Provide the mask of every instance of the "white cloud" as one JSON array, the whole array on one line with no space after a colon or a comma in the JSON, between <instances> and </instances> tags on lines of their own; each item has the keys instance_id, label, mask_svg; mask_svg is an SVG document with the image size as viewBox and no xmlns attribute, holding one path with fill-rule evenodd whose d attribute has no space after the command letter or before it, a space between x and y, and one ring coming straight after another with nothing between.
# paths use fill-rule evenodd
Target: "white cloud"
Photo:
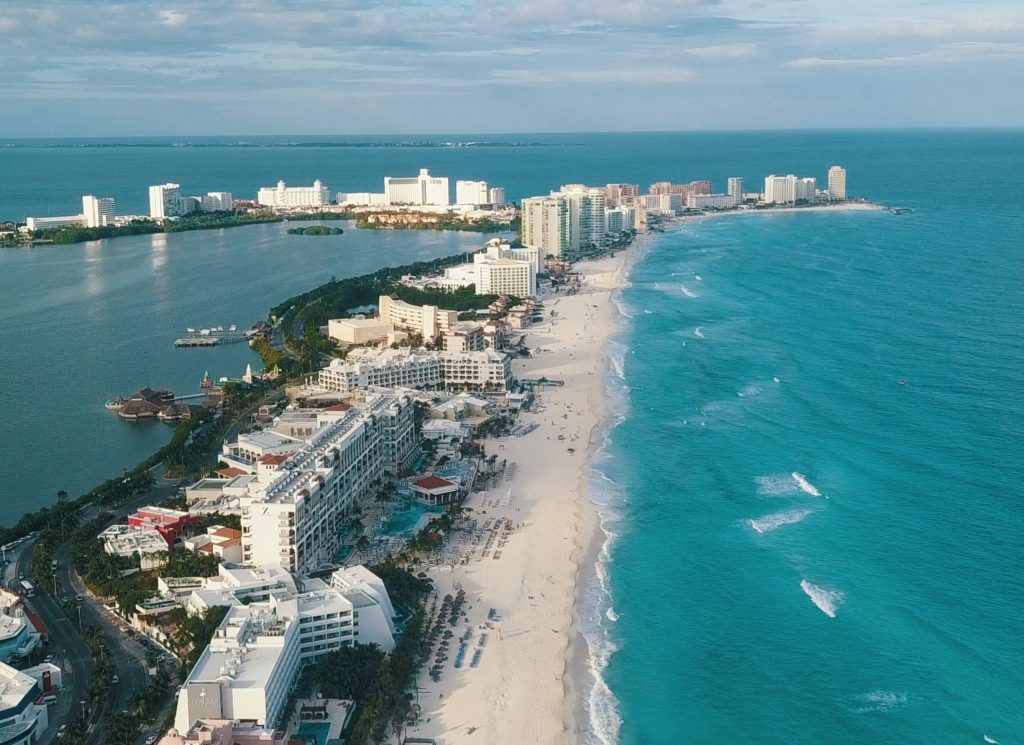
<instances>
[{"instance_id":1,"label":"white cloud","mask_svg":"<svg viewBox=\"0 0 1024 745\"><path fill-rule=\"evenodd\" d=\"M699 57L710 59L737 59L752 56L757 53L757 45L753 43L735 43L714 46L710 46L687 49L686 52Z\"/></svg>"},{"instance_id":2,"label":"white cloud","mask_svg":"<svg viewBox=\"0 0 1024 745\"><path fill-rule=\"evenodd\" d=\"M160 22L163 25L168 26L173 28L180 27L186 24L188 20L188 15L179 11L171 9L159 10Z\"/></svg>"}]
</instances>

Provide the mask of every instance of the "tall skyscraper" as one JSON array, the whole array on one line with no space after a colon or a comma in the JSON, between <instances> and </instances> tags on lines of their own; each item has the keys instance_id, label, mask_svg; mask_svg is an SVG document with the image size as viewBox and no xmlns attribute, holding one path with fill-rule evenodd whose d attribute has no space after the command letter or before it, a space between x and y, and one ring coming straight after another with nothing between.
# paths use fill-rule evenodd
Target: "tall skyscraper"
<instances>
[{"instance_id":1,"label":"tall skyscraper","mask_svg":"<svg viewBox=\"0 0 1024 745\"><path fill-rule=\"evenodd\" d=\"M101 227L114 224L115 210L115 200L111 197L104 197L100 198L90 195L86 195L82 197L83 209L83 213L85 220L85 225L90 228Z\"/></svg>"},{"instance_id":2,"label":"tall skyscraper","mask_svg":"<svg viewBox=\"0 0 1024 745\"><path fill-rule=\"evenodd\" d=\"M770 175L765 178L764 191L764 201L769 204L776 203L793 203L796 199L796 183L797 179L795 175L790 174L785 176Z\"/></svg>"},{"instance_id":3,"label":"tall skyscraper","mask_svg":"<svg viewBox=\"0 0 1024 745\"><path fill-rule=\"evenodd\" d=\"M583 246L597 246L604 243L606 231L605 215L606 197L604 189L588 187L580 184L563 185L558 195L566 198L569 204L571 228L571 247L576 250Z\"/></svg>"},{"instance_id":4,"label":"tall skyscraper","mask_svg":"<svg viewBox=\"0 0 1024 745\"><path fill-rule=\"evenodd\" d=\"M608 206L612 207L630 203L633 198L640 195L639 184L632 184L616 183L606 185L605 189Z\"/></svg>"},{"instance_id":5,"label":"tall skyscraper","mask_svg":"<svg viewBox=\"0 0 1024 745\"><path fill-rule=\"evenodd\" d=\"M828 186L829 198L832 200L844 200L847 198L846 185L846 171L843 167L835 165L830 168L828 174Z\"/></svg>"},{"instance_id":6,"label":"tall skyscraper","mask_svg":"<svg viewBox=\"0 0 1024 745\"><path fill-rule=\"evenodd\" d=\"M743 202L743 179L740 177L729 177L727 183L727 194L732 197L734 201L734 205L741 205Z\"/></svg>"},{"instance_id":7,"label":"tall skyscraper","mask_svg":"<svg viewBox=\"0 0 1024 745\"><path fill-rule=\"evenodd\" d=\"M489 190L489 202L494 207L500 207L505 205L506 199L506 193L504 187L491 187Z\"/></svg>"},{"instance_id":8,"label":"tall skyscraper","mask_svg":"<svg viewBox=\"0 0 1024 745\"><path fill-rule=\"evenodd\" d=\"M185 212L179 184L168 183L161 185L154 185L149 187L150 216L155 219L162 219L170 217L179 216Z\"/></svg>"},{"instance_id":9,"label":"tall skyscraper","mask_svg":"<svg viewBox=\"0 0 1024 745\"><path fill-rule=\"evenodd\" d=\"M522 242L525 246L540 249L542 257L550 256L559 257L573 248L572 243L570 210L568 200L562 195L553 195L548 197L533 197L522 200L521 221Z\"/></svg>"}]
</instances>

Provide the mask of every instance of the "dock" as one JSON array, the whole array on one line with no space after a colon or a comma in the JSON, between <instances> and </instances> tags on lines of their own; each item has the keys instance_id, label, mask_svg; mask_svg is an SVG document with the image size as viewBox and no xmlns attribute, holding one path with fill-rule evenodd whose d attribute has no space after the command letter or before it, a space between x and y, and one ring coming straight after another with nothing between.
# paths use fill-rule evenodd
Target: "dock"
<instances>
[{"instance_id":1,"label":"dock","mask_svg":"<svg viewBox=\"0 0 1024 745\"><path fill-rule=\"evenodd\" d=\"M211 347L223 344L228 344L242 342L247 340L245 333L218 332L214 332L209 334L195 334L174 340L174 347Z\"/></svg>"},{"instance_id":2,"label":"dock","mask_svg":"<svg viewBox=\"0 0 1024 745\"><path fill-rule=\"evenodd\" d=\"M176 339L174 343L174 347L210 347L218 345L221 341L218 337L210 336L190 336L188 337Z\"/></svg>"}]
</instances>

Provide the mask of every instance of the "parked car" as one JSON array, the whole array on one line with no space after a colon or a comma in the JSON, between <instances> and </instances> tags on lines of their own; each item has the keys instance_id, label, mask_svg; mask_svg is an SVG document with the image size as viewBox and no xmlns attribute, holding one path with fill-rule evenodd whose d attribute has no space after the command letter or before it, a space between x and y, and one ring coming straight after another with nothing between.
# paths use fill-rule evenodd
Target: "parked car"
<instances>
[{"instance_id":1,"label":"parked car","mask_svg":"<svg viewBox=\"0 0 1024 745\"><path fill-rule=\"evenodd\" d=\"M43 660L44 663L52 663L54 657L53 653L49 655L45 656Z\"/></svg>"},{"instance_id":2,"label":"parked car","mask_svg":"<svg viewBox=\"0 0 1024 745\"><path fill-rule=\"evenodd\" d=\"M157 741L157 736L155 735L150 735L145 741L145 745L154 745Z\"/></svg>"}]
</instances>

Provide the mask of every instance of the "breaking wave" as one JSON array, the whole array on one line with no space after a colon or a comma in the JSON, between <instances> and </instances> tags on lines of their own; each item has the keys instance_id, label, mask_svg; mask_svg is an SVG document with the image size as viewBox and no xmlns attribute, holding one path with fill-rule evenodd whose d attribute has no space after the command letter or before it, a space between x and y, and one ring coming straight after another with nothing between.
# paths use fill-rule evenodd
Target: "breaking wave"
<instances>
[{"instance_id":1,"label":"breaking wave","mask_svg":"<svg viewBox=\"0 0 1024 745\"><path fill-rule=\"evenodd\" d=\"M770 514L760 518L748 520L752 529L761 534L768 533L786 525L795 524L800 522L809 515L812 514L813 510L807 509L800 509Z\"/></svg>"},{"instance_id":2,"label":"breaking wave","mask_svg":"<svg viewBox=\"0 0 1024 745\"><path fill-rule=\"evenodd\" d=\"M801 579L800 586L803 591L822 612L831 618L835 618L839 607L845 599L844 593L834 590L828 590L816 585L805 579Z\"/></svg>"}]
</instances>

